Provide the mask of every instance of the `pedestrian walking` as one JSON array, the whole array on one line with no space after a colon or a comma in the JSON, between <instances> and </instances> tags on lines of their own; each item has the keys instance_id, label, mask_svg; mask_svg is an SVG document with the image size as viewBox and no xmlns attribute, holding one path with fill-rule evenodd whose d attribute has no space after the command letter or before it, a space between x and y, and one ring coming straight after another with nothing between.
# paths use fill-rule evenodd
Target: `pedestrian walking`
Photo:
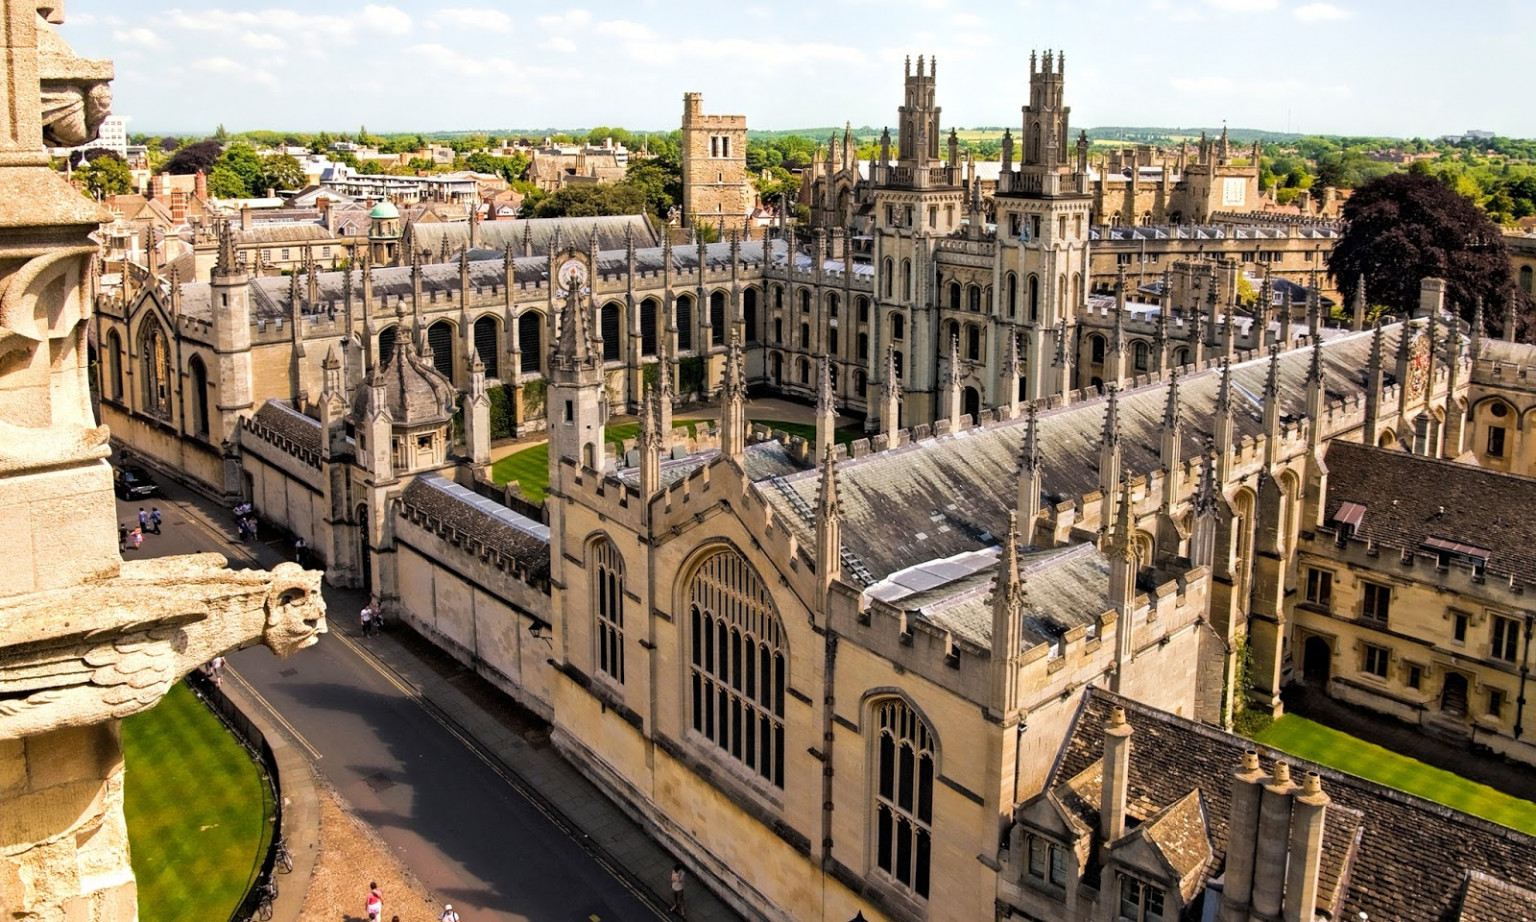
<instances>
[{"instance_id":1,"label":"pedestrian walking","mask_svg":"<svg viewBox=\"0 0 1536 922\"><path fill-rule=\"evenodd\" d=\"M148 531L149 525L149 515L143 506L138 508L138 520L139 528L144 531Z\"/></svg>"},{"instance_id":2,"label":"pedestrian walking","mask_svg":"<svg viewBox=\"0 0 1536 922\"><path fill-rule=\"evenodd\" d=\"M128 530L125 524L120 522L118 531L119 551L121 552L125 549L128 538Z\"/></svg>"},{"instance_id":3,"label":"pedestrian walking","mask_svg":"<svg viewBox=\"0 0 1536 922\"><path fill-rule=\"evenodd\" d=\"M452 904L445 904L445 908L439 917L439 922L460 922L460 917L453 909Z\"/></svg>"},{"instance_id":4,"label":"pedestrian walking","mask_svg":"<svg viewBox=\"0 0 1536 922\"><path fill-rule=\"evenodd\" d=\"M258 527L259 523L257 517L254 513L248 517L248 526L250 535L253 540L258 540Z\"/></svg>"},{"instance_id":5,"label":"pedestrian walking","mask_svg":"<svg viewBox=\"0 0 1536 922\"><path fill-rule=\"evenodd\" d=\"M162 514L157 507L151 507L151 511L149 516L152 527L153 534L160 535L161 531Z\"/></svg>"},{"instance_id":6,"label":"pedestrian walking","mask_svg":"<svg viewBox=\"0 0 1536 922\"><path fill-rule=\"evenodd\" d=\"M240 517L237 521L237 528L239 539L242 543L247 543L249 535L246 519Z\"/></svg>"},{"instance_id":7,"label":"pedestrian walking","mask_svg":"<svg viewBox=\"0 0 1536 922\"><path fill-rule=\"evenodd\" d=\"M208 665L208 674L210 679L215 686L221 686L222 676L226 662L224 657L221 655L213 658Z\"/></svg>"},{"instance_id":8,"label":"pedestrian walking","mask_svg":"<svg viewBox=\"0 0 1536 922\"><path fill-rule=\"evenodd\" d=\"M360 610L360 622L362 635L365 637L369 636L372 625L375 609L374 605L371 601Z\"/></svg>"},{"instance_id":9,"label":"pedestrian walking","mask_svg":"<svg viewBox=\"0 0 1536 922\"><path fill-rule=\"evenodd\" d=\"M138 550L142 546L143 540L143 532L142 528L136 528L131 532L130 536L133 549Z\"/></svg>"},{"instance_id":10,"label":"pedestrian walking","mask_svg":"<svg viewBox=\"0 0 1536 922\"><path fill-rule=\"evenodd\" d=\"M680 863L674 865L670 877L670 882L673 898L669 911L677 913L682 919L687 917L684 890L686 872Z\"/></svg>"},{"instance_id":11,"label":"pedestrian walking","mask_svg":"<svg viewBox=\"0 0 1536 922\"><path fill-rule=\"evenodd\" d=\"M294 545L294 556L295 562L302 566L304 565L306 546L304 539L301 537L296 537Z\"/></svg>"},{"instance_id":12,"label":"pedestrian walking","mask_svg":"<svg viewBox=\"0 0 1536 922\"><path fill-rule=\"evenodd\" d=\"M370 882L370 889L365 901L365 909L369 922L378 922L382 911L382 895L376 882Z\"/></svg>"}]
</instances>

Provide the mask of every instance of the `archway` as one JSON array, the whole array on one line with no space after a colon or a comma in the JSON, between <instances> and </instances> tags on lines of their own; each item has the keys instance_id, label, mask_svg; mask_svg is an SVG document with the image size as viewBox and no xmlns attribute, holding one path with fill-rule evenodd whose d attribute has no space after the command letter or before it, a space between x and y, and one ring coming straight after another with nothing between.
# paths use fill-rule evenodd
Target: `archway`
<instances>
[{"instance_id":1,"label":"archway","mask_svg":"<svg viewBox=\"0 0 1536 922\"><path fill-rule=\"evenodd\" d=\"M453 350L455 337L454 325L447 320L439 320L429 326L427 332L427 344L432 352L432 362L436 370L451 380L453 376L454 364Z\"/></svg>"},{"instance_id":2,"label":"archway","mask_svg":"<svg viewBox=\"0 0 1536 922\"><path fill-rule=\"evenodd\" d=\"M973 422L978 418L980 409L980 397L979 392L976 388L967 386L962 391L962 413L969 416Z\"/></svg>"},{"instance_id":3,"label":"archway","mask_svg":"<svg viewBox=\"0 0 1536 922\"><path fill-rule=\"evenodd\" d=\"M1468 685L1466 677L1458 672L1446 671L1439 703L1441 712L1456 719L1465 719L1467 715L1468 693Z\"/></svg>"},{"instance_id":4,"label":"archway","mask_svg":"<svg viewBox=\"0 0 1536 922\"><path fill-rule=\"evenodd\" d=\"M1332 651L1327 639L1314 635L1306 639L1303 650L1303 678L1306 685L1324 688L1331 677Z\"/></svg>"}]
</instances>

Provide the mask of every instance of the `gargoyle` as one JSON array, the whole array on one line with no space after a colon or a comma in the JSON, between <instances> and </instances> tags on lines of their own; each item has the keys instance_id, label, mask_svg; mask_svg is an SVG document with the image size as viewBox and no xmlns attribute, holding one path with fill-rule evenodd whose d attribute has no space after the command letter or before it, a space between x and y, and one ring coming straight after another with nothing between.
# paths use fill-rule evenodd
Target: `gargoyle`
<instances>
[{"instance_id":1,"label":"gargoyle","mask_svg":"<svg viewBox=\"0 0 1536 922\"><path fill-rule=\"evenodd\" d=\"M286 562L271 571L229 570L224 556L211 553L124 563L118 577L24 597L14 602L0 601L0 739L15 738L126 717L151 707L184 675L217 655L261 642L283 657L314 643L326 629L320 574Z\"/></svg>"},{"instance_id":2,"label":"gargoyle","mask_svg":"<svg viewBox=\"0 0 1536 922\"><path fill-rule=\"evenodd\" d=\"M77 147L95 140L102 121L110 114L112 92L109 84L114 75L112 62L86 59L75 54L53 28L53 23L62 21L62 4L56 2L38 3L37 34L39 71L44 142L54 147Z\"/></svg>"}]
</instances>

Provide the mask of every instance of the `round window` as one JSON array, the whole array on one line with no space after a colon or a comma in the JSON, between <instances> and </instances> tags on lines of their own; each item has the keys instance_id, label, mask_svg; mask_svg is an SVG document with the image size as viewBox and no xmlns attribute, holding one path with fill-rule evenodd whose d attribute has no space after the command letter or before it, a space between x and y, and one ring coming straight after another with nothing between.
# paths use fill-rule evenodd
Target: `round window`
<instances>
[{"instance_id":1,"label":"round window","mask_svg":"<svg viewBox=\"0 0 1536 922\"><path fill-rule=\"evenodd\" d=\"M1492 416L1499 418L1506 417L1508 410L1505 404L1500 403L1496 403L1491 406L1490 412Z\"/></svg>"}]
</instances>

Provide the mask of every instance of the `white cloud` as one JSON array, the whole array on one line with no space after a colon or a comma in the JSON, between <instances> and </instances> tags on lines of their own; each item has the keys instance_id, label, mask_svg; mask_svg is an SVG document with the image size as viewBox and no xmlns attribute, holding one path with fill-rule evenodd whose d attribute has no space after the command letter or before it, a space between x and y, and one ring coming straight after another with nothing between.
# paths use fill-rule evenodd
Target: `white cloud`
<instances>
[{"instance_id":1,"label":"white cloud","mask_svg":"<svg viewBox=\"0 0 1536 922\"><path fill-rule=\"evenodd\" d=\"M395 7L369 4L363 8L362 15L366 28L385 34L401 36L411 33L412 19L407 13Z\"/></svg>"},{"instance_id":2,"label":"white cloud","mask_svg":"<svg viewBox=\"0 0 1536 922\"><path fill-rule=\"evenodd\" d=\"M65 21L67 25L86 27L94 25L98 22L97 17L90 13L68 14Z\"/></svg>"},{"instance_id":3,"label":"white cloud","mask_svg":"<svg viewBox=\"0 0 1536 922\"><path fill-rule=\"evenodd\" d=\"M1258 12L1272 10L1278 7L1280 0L1205 0L1208 5L1231 12Z\"/></svg>"},{"instance_id":4,"label":"white cloud","mask_svg":"<svg viewBox=\"0 0 1536 922\"><path fill-rule=\"evenodd\" d=\"M510 16L498 10L478 8L441 9L436 17L443 25L468 31L505 33L511 30L512 20Z\"/></svg>"},{"instance_id":5,"label":"white cloud","mask_svg":"<svg viewBox=\"0 0 1536 922\"><path fill-rule=\"evenodd\" d=\"M571 40L561 36L553 36L541 44L540 48L562 54L569 54L574 53L577 49L576 44Z\"/></svg>"},{"instance_id":6,"label":"white cloud","mask_svg":"<svg viewBox=\"0 0 1536 922\"><path fill-rule=\"evenodd\" d=\"M962 27L973 27L985 25L986 21L984 18L976 14L963 12L955 14L954 19L955 24Z\"/></svg>"},{"instance_id":7,"label":"white cloud","mask_svg":"<svg viewBox=\"0 0 1536 922\"><path fill-rule=\"evenodd\" d=\"M622 40L633 41L650 41L656 39L656 35L649 27L639 23L625 20L611 20L598 23L595 30L601 34L614 36Z\"/></svg>"},{"instance_id":8,"label":"white cloud","mask_svg":"<svg viewBox=\"0 0 1536 922\"><path fill-rule=\"evenodd\" d=\"M254 50L267 51L280 50L286 47L286 43L280 38L269 33L259 32L246 32L241 37L244 44Z\"/></svg>"},{"instance_id":9,"label":"white cloud","mask_svg":"<svg viewBox=\"0 0 1536 922\"><path fill-rule=\"evenodd\" d=\"M192 62L193 73L231 75L244 82L253 83L269 86L276 86L277 80L270 72L249 66L224 57L209 57Z\"/></svg>"},{"instance_id":10,"label":"white cloud","mask_svg":"<svg viewBox=\"0 0 1536 922\"><path fill-rule=\"evenodd\" d=\"M1353 13L1326 2L1314 2L1293 9L1293 14L1297 19L1306 22L1339 21L1353 17Z\"/></svg>"},{"instance_id":11,"label":"white cloud","mask_svg":"<svg viewBox=\"0 0 1536 922\"><path fill-rule=\"evenodd\" d=\"M144 27L132 27L124 29L117 29L112 32L112 41L143 48L153 49L163 47L164 41L153 31Z\"/></svg>"},{"instance_id":12,"label":"white cloud","mask_svg":"<svg viewBox=\"0 0 1536 922\"><path fill-rule=\"evenodd\" d=\"M540 26L550 31L560 31L572 29L585 29L592 21L592 16L588 11L580 9L574 9L561 14L555 14L540 16L537 20Z\"/></svg>"}]
</instances>

